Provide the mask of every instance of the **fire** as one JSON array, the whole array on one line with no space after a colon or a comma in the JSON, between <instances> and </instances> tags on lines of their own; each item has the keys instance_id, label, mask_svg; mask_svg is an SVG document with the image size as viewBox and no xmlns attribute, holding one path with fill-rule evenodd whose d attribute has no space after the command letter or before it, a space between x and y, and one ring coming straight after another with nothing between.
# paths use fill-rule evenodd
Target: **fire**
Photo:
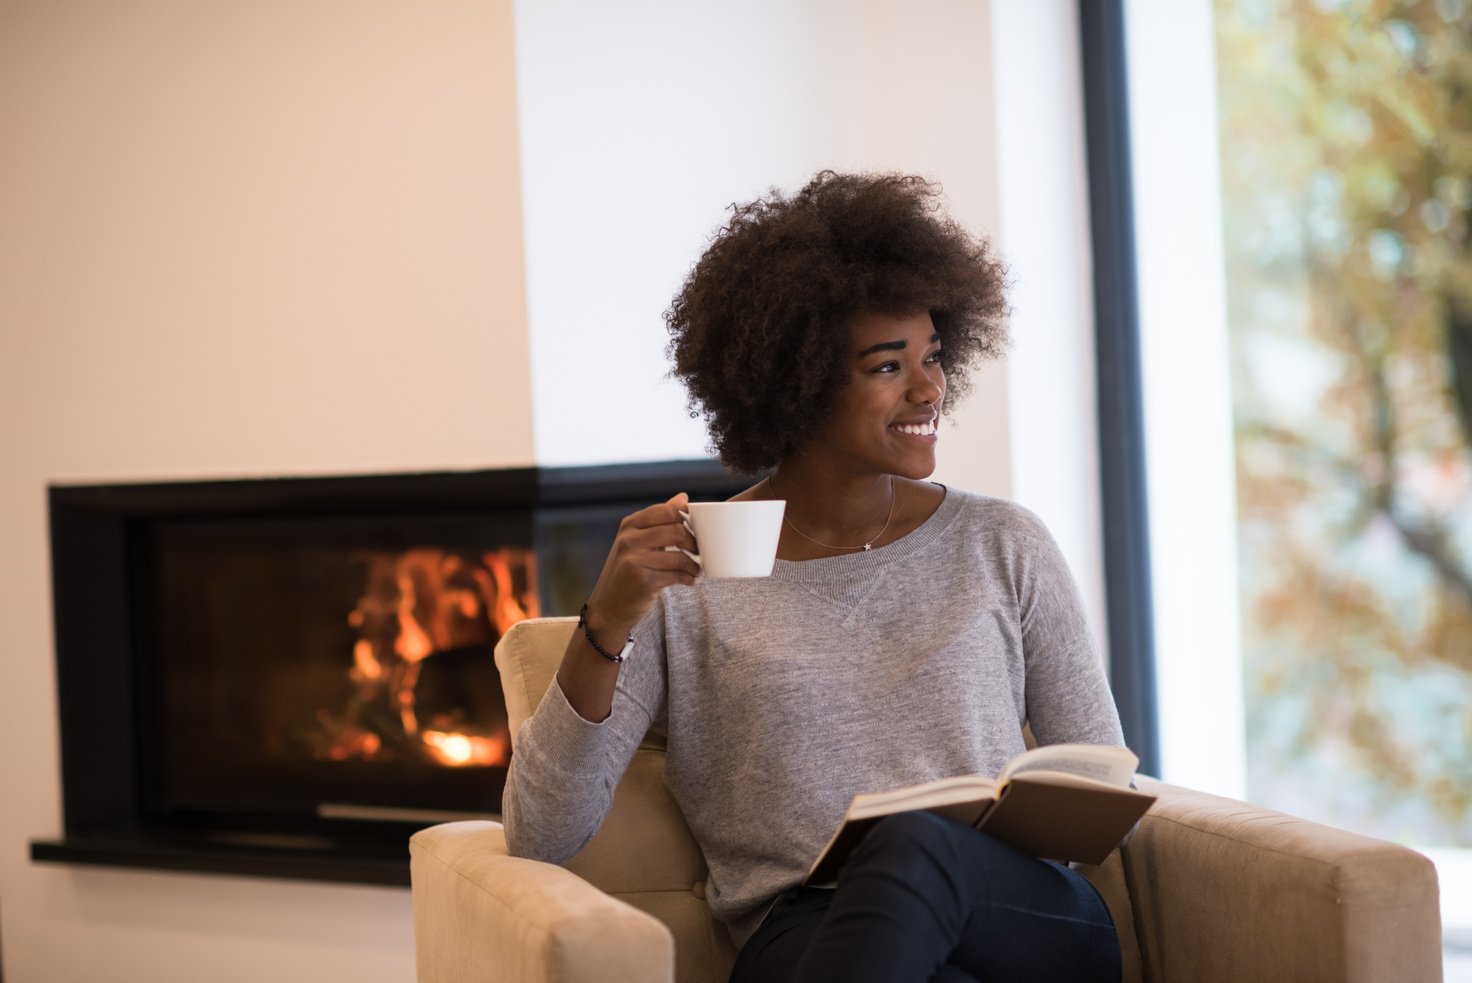
<instances>
[{"instance_id":1,"label":"fire","mask_svg":"<svg viewBox=\"0 0 1472 983\"><path fill-rule=\"evenodd\" d=\"M364 593L346 619L357 635L347 676L351 688L341 711L319 713L319 737L313 739L317 758L340 761L420 757L435 764L452 767L505 765L509 760L509 739L491 659L493 646L512 624L537 615L535 555L529 550L504 549L473 555L423 547L398 553L364 553L366 580ZM501 719L483 720L489 684Z\"/></svg>"},{"instance_id":2,"label":"fire","mask_svg":"<svg viewBox=\"0 0 1472 983\"><path fill-rule=\"evenodd\" d=\"M466 734L435 731L424 731L422 736L425 743L433 752L440 763L450 766L477 765L481 766L502 765L509 761L505 741L498 737L491 738Z\"/></svg>"},{"instance_id":3,"label":"fire","mask_svg":"<svg viewBox=\"0 0 1472 983\"><path fill-rule=\"evenodd\" d=\"M369 682L377 680L382 676L384 670L374 655L372 643L365 639L359 639L354 648L354 668L349 676L356 682Z\"/></svg>"}]
</instances>

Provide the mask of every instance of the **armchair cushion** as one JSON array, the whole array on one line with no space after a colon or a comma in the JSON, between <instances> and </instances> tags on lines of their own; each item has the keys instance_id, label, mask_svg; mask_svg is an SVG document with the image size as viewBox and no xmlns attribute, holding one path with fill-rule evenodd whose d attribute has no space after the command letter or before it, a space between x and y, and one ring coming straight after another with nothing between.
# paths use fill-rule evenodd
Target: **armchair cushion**
<instances>
[{"instance_id":1,"label":"armchair cushion","mask_svg":"<svg viewBox=\"0 0 1472 983\"><path fill-rule=\"evenodd\" d=\"M635 983L668 983L673 979L674 941L669 929L658 919L603 892L562 867L508 856L499 823L471 821L442 824L416 833L410 842L418 983L491 983L495 981L530 981L534 983L573 983L590 980L626 980Z\"/></svg>"},{"instance_id":2,"label":"armchair cushion","mask_svg":"<svg viewBox=\"0 0 1472 983\"><path fill-rule=\"evenodd\" d=\"M1140 787L1160 797L1123 853L1125 879L1134 908L1144 980L1190 980L1208 983L1246 980L1337 981L1355 983L1384 980L1436 982L1442 979L1439 897L1435 868L1427 857L1401 846L1243 803L1142 778Z\"/></svg>"},{"instance_id":3,"label":"armchair cushion","mask_svg":"<svg viewBox=\"0 0 1472 983\"><path fill-rule=\"evenodd\" d=\"M494 651L494 658L500 677L507 710L510 733L514 736L535 710L549 687L561 663L561 657L577 624L577 619L570 617L536 619L516 625L500 640Z\"/></svg>"}]
</instances>

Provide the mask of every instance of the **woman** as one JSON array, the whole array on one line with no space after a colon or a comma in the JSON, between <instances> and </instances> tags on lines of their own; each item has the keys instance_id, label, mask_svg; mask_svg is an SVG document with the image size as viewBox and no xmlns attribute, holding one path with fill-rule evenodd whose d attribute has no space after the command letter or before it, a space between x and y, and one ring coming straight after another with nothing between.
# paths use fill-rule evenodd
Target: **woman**
<instances>
[{"instance_id":1,"label":"woman","mask_svg":"<svg viewBox=\"0 0 1472 983\"><path fill-rule=\"evenodd\" d=\"M1004 274L986 247L936 211L936 190L916 177L822 173L791 198L776 193L734 210L667 312L674 365L724 464L747 474L770 473L736 498L787 500L774 574L758 580L705 580L684 551L699 548L681 520L682 494L625 519L548 695L519 736L504 803L508 843L515 854L561 862L597 831L625 766L650 726L668 735L666 779L710 865L707 899L740 948L732 980L1118 979L1119 945L1108 912L1090 885L1074 871L1018 853L973 829L925 814L891 817L874 829L846 865L835 890L798 887L854 795L965 773L994 774L1023 747L1022 725L1029 722L1039 742L1121 743L1118 719L1069 574L1045 527L1021 507L930 483L942 407L964 387L970 366L1004 346Z\"/></svg>"}]
</instances>

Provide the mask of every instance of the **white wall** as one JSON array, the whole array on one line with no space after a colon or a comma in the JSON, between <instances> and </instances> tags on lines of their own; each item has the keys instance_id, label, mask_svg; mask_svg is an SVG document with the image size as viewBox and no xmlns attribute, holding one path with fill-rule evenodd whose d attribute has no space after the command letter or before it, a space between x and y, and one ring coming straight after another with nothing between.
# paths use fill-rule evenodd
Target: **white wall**
<instances>
[{"instance_id":1,"label":"white wall","mask_svg":"<svg viewBox=\"0 0 1472 983\"><path fill-rule=\"evenodd\" d=\"M1100 596L1093 483L1087 254L1080 234L1082 163L1071 4L989 4L983 0L725 3L450 0L425 7L374 0L312 0L291 4L10 0L0 14L0 420L0 624L7 626L6 711L0 717L7 808L0 815L0 929L6 980L410 980L413 944L407 891L31 865L26 842L61 832L44 505L46 482L486 467L699 455L704 441L664 376L662 311L727 205L775 184L791 190L820 167L905 169L942 181L954 216L998 243L1018 282L1015 359L987 370L941 442L941 481L1022 499L1053 525L1091 600Z\"/></svg>"},{"instance_id":2,"label":"white wall","mask_svg":"<svg viewBox=\"0 0 1472 983\"><path fill-rule=\"evenodd\" d=\"M195 3L190 0L10 1L0 5L0 546L0 625L4 626L0 836L0 929L6 981L408 981L414 972L407 890L31 865L27 841L61 833L44 489L48 482L482 467L530 463L532 440L509 1L452 0L422 6L385 0Z\"/></svg>"},{"instance_id":3,"label":"white wall","mask_svg":"<svg viewBox=\"0 0 1472 983\"><path fill-rule=\"evenodd\" d=\"M908 171L941 181L951 214L981 235L997 227L988 6L981 2L934 2L906 8L887 2L757 0L742 4L698 4L669 0L594 5L578 0L519 0L516 10L528 277L538 460L549 465L704 455L704 430L687 416L681 389L665 377L663 312L731 202L751 199L773 186L793 191L821 168ZM1002 494L1008 492L1005 375L993 367L979 380L974 397L941 433L942 480Z\"/></svg>"},{"instance_id":4,"label":"white wall","mask_svg":"<svg viewBox=\"0 0 1472 983\"><path fill-rule=\"evenodd\" d=\"M1090 234L1080 61L1076 5L1063 3L999 3L993 6L993 62L996 76L997 164L1000 210L997 233L1012 270L1013 345L1006 362L1012 496L1038 513L1053 533L1079 581L1090 623L1102 652L1107 652L1107 616L1104 587Z\"/></svg>"}]
</instances>

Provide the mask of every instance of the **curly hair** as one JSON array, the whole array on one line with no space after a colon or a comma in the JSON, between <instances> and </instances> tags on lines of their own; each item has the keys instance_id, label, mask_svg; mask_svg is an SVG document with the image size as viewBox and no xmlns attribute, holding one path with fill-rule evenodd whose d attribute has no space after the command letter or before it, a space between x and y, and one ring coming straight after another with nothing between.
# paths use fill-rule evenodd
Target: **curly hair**
<instances>
[{"instance_id":1,"label":"curly hair","mask_svg":"<svg viewBox=\"0 0 1472 983\"><path fill-rule=\"evenodd\" d=\"M928 310L940 337L951 399L967 392L969 369L980 359L1000 356L1006 344L1006 273L985 240L974 238L938 210L939 189L922 178L896 174L842 174L824 170L790 198L775 189L748 204L731 206L731 216L696 263L666 313L673 375L686 386L691 415L705 417L712 448L728 468L751 475L771 468L819 431L851 376L848 326L856 316L873 312L902 316Z\"/></svg>"}]
</instances>

